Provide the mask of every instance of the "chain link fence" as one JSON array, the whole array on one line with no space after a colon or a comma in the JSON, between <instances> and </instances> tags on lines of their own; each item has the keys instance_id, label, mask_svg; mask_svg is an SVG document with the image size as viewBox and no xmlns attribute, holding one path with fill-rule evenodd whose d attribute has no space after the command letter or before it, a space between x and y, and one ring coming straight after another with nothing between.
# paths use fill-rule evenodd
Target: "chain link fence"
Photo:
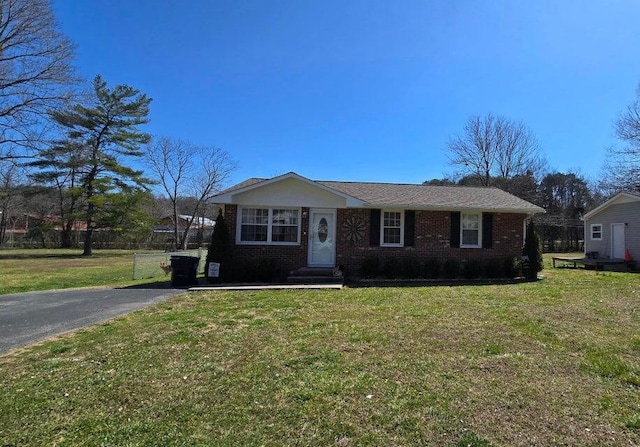
<instances>
[{"instance_id":1,"label":"chain link fence","mask_svg":"<svg viewBox=\"0 0 640 447\"><path fill-rule=\"evenodd\" d=\"M202 247L197 249L171 252L153 253L133 254L133 279L153 278L159 276L170 276L171 272L171 256L191 256L199 258L198 273L200 274L204 273L206 266L206 260L208 249Z\"/></svg>"}]
</instances>

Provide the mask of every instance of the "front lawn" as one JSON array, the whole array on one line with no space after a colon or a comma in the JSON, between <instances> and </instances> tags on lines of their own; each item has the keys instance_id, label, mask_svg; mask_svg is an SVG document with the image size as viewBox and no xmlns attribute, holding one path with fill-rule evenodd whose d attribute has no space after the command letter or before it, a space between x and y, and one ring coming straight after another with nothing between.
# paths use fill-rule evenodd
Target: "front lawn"
<instances>
[{"instance_id":1,"label":"front lawn","mask_svg":"<svg viewBox=\"0 0 640 447\"><path fill-rule=\"evenodd\" d=\"M92 257L82 257L82 250L62 249L9 249L0 251L0 295L5 294L32 291L94 286L121 286L169 280L162 277L136 281L132 280L132 261L134 252L129 250L95 250Z\"/></svg>"},{"instance_id":2,"label":"front lawn","mask_svg":"<svg viewBox=\"0 0 640 447\"><path fill-rule=\"evenodd\" d=\"M175 446L302 445L341 446L422 445L449 446L525 446L536 445L615 446L640 444L640 275L548 268L542 281L514 285L386 288L354 288L337 291L198 292L186 294L134 314L0 358L0 445Z\"/></svg>"}]
</instances>

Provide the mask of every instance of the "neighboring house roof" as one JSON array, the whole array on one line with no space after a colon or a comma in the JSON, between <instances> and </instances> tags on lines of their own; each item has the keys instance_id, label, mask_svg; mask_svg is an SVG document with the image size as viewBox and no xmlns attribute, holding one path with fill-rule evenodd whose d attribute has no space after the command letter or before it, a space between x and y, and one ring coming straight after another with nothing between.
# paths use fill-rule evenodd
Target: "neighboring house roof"
<instances>
[{"instance_id":1,"label":"neighboring house roof","mask_svg":"<svg viewBox=\"0 0 640 447\"><path fill-rule=\"evenodd\" d=\"M286 179L294 178L344 197L348 198L348 206L371 208L406 208L436 210L480 210L502 212L514 212L532 214L546 212L541 208L497 188L489 187L440 186L416 184L402 184L363 182L313 181L294 173L290 173L270 179L261 179L255 178L249 179L224 191L211 199L215 203L233 203L233 196L239 194Z\"/></svg>"},{"instance_id":2,"label":"neighboring house roof","mask_svg":"<svg viewBox=\"0 0 640 447\"><path fill-rule=\"evenodd\" d=\"M624 191L617 194L613 197L591 211L587 213L583 216L583 219L586 220L594 216L609 207L613 205L627 203L636 202L640 202L640 193L628 191Z\"/></svg>"},{"instance_id":3,"label":"neighboring house roof","mask_svg":"<svg viewBox=\"0 0 640 447\"><path fill-rule=\"evenodd\" d=\"M193 221L193 226L206 228L215 226L215 220L205 217L196 217ZM163 224L169 228L174 228L173 220L173 216L168 215L161 218L156 228L160 228ZM191 220L192 216L190 215L178 215L180 222L178 223L185 223Z\"/></svg>"},{"instance_id":4,"label":"neighboring house roof","mask_svg":"<svg viewBox=\"0 0 640 447\"><path fill-rule=\"evenodd\" d=\"M215 220L205 217L196 217L193 221L195 225L200 225L204 227L211 227L215 226ZM188 221L192 219L192 215L179 215L178 217L184 221Z\"/></svg>"}]
</instances>

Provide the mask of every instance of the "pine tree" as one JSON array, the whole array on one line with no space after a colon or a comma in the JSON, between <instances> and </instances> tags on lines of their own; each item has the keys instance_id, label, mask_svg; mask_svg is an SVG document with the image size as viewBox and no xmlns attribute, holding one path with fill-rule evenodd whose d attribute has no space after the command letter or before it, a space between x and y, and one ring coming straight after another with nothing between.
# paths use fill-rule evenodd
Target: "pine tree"
<instances>
[{"instance_id":1,"label":"pine tree","mask_svg":"<svg viewBox=\"0 0 640 447\"><path fill-rule=\"evenodd\" d=\"M92 256L93 231L99 218L100 211L105 205L104 200L109 194L146 188L150 181L143 177L142 171L136 170L124 163L124 159L140 157L144 154L140 148L151 140L151 136L140 131L138 126L148 123L149 106L151 99L128 85L117 85L111 90L99 75L94 79L92 96L87 104L74 104L67 110L55 111L51 113L52 118L66 134L65 139L40 152L32 166L39 168L41 178L50 182L64 181L63 191L81 195L75 203L82 203L82 214L87 226L85 237L83 256Z\"/></svg>"},{"instance_id":2,"label":"pine tree","mask_svg":"<svg viewBox=\"0 0 640 447\"><path fill-rule=\"evenodd\" d=\"M207 278L209 282L219 282L224 280L228 280L231 276L231 270L230 262L232 258L232 246L228 230L221 209L216 219L214 230L213 230L206 260L207 270ZM209 262L220 263L219 277L209 277Z\"/></svg>"},{"instance_id":3,"label":"pine tree","mask_svg":"<svg viewBox=\"0 0 640 447\"><path fill-rule=\"evenodd\" d=\"M530 221L527 226L526 233L526 237L523 251L523 255L527 256L529 261L529 267L526 275L528 280L536 280L538 272L543 270L543 262L541 242L538 234L535 228L533 221Z\"/></svg>"}]
</instances>

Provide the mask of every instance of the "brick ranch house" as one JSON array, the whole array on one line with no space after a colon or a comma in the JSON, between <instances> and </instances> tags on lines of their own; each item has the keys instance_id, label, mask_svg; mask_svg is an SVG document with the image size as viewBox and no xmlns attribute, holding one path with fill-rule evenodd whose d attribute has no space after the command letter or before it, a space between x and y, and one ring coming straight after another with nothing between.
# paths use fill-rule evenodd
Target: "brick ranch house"
<instances>
[{"instance_id":1,"label":"brick ranch house","mask_svg":"<svg viewBox=\"0 0 640 447\"><path fill-rule=\"evenodd\" d=\"M543 209L497 188L327 181L314 181L292 172L269 179L249 179L226 190L212 198L211 202L222 207L234 246L234 262L250 262L262 258L272 258L283 273L302 267L340 267L350 274L357 274L366 257L377 256L401 260L408 256L416 256L420 259L436 258L440 260L496 259L520 255L524 241L524 223L536 213L544 213Z\"/></svg>"}]
</instances>

